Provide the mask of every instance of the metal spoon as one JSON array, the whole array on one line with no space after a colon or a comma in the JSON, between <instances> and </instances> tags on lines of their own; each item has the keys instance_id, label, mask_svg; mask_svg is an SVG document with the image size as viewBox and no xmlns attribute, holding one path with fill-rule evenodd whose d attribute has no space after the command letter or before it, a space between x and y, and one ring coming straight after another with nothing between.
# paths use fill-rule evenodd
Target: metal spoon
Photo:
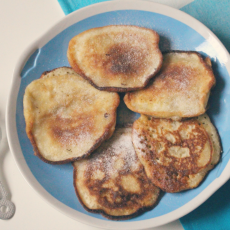
<instances>
[{"instance_id":1,"label":"metal spoon","mask_svg":"<svg viewBox=\"0 0 230 230\"><path fill-rule=\"evenodd\" d=\"M14 215L15 211L15 206L12 202L7 199L8 195L8 194L5 189L1 181L0 182L0 219L7 220L5 219L9 219ZM0 142L1 140L1 136L2 138L1 132L1 128L0 131Z\"/></svg>"}]
</instances>

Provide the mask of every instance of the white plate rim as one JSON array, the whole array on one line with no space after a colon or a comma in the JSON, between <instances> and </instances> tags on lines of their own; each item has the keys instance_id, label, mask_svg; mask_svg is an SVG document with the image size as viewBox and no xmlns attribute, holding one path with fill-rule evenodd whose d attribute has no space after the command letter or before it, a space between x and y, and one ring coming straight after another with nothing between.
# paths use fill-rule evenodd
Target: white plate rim
<instances>
[{"instance_id":1,"label":"white plate rim","mask_svg":"<svg viewBox=\"0 0 230 230\"><path fill-rule=\"evenodd\" d=\"M23 156L17 134L16 125L16 103L21 79L20 75L21 71L29 56L37 49L41 47L63 30L75 23L93 15L118 10L140 10L153 12L168 16L182 22L192 28L200 34L213 45L214 49L220 51L219 54L221 59L230 74L230 60L228 51L226 49L216 36L204 25L189 15L181 11L168 6L148 1L134 0L118 0L112 1L98 3L78 10L68 15L55 24L52 28L47 31L27 47L18 60L13 73L13 78L11 88L8 99L6 111L6 131L10 150L13 155L17 165L22 174L25 179L42 198L58 210L70 217L85 224L104 229L145 229L166 224L179 218L194 210L205 201L230 178L230 160L219 177L217 178L198 195L189 202L177 209L165 215L146 220L129 222L118 222L101 220L81 213L65 205L49 194L38 182L31 172Z\"/></svg>"}]
</instances>

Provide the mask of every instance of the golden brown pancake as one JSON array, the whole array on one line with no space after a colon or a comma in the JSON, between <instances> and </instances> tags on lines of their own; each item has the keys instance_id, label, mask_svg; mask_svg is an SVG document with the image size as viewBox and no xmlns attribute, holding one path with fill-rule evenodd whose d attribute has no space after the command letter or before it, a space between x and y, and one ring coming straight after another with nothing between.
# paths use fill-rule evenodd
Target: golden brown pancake
<instances>
[{"instance_id":1,"label":"golden brown pancake","mask_svg":"<svg viewBox=\"0 0 230 230\"><path fill-rule=\"evenodd\" d=\"M176 120L186 117L195 117L205 113L210 92L210 90L215 83L215 79L211 67L210 68L211 63L209 58L204 61L199 53L192 51L175 51L164 54L163 64L161 70L154 78L146 88L138 91L127 93L124 98L124 102L130 110L143 114L159 118L170 118Z\"/></svg>"},{"instance_id":2,"label":"golden brown pancake","mask_svg":"<svg viewBox=\"0 0 230 230\"><path fill-rule=\"evenodd\" d=\"M84 159L73 163L74 169L74 184L76 193L80 201L87 211L100 213L107 218L117 220L124 219L128 219L142 213L144 210L153 208L158 198L159 192L160 190L151 183L150 183L138 158L133 147L131 136L132 128L117 128L112 137L101 145L88 159Z\"/></svg>"},{"instance_id":3,"label":"golden brown pancake","mask_svg":"<svg viewBox=\"0 0 230 230\"><path fill-rule=\"evenodd\" d=\"M34 148L35 154L45 162L55 164L61 164L80 159L87 156L103 142L112 135L115 128L116 120L116 108L118 107L120 99L117 93L104 92L96 89L70 68L63 67L44 73L41 78L30 83L26 88L23 103L27 134Z\"/></svg>"},{"instance_id":4,"label":"golden brown pancake","mask_svg":"<svg viewBox=\"0 0 230 230\"><path fill-rule=\"evenodd\" d=\"M206 114L196 118L189 119L182 121L175 121L168 119L161 119L153 118L143 115L139 119L134 122L132 138L135 150L141 162L144 166L147 175L153 183L164 191L172 193L197 187L210 169L212 169L219 160L221 150L218 135L208 116Z\"/></svg>"},{"instance_id":5,"label":"golden brown pancake","mask_svg":"<svg viewBox=\"0 0 230 230\"><path fill-rule=\"evenodd\" d=\"M136 26L112 25L103 27L91 29L79 34L70 40L67 54L70 65L76 72L86 79L93 85L100 90L115 91L122 92L139 89L145 87L150 79L158 72L162 64L162 55L158 47L159 41L159 35L153 30Z\"/></svg>"}]
</instances>

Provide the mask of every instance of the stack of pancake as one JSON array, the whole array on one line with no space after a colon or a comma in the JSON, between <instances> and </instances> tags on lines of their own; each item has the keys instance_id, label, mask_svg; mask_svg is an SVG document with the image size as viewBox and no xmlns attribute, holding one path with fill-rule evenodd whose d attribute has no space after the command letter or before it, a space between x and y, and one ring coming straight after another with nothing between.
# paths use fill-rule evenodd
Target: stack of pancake
<instances>
[{"instance_id":1,"label":"stack of pancake","mask_svg":"<svg viewBox=\"0 0 230 230\"><path fill-rule=\"evenodd\" d=\"M131 218L146 210L151 209L157 204L160 190L167 192L176 192L197 187L201 182L207 173L219 160L221 150L220 146L219 137L206 112L209 95L215 81L209 58L203 59L199 53L192 51L172 51L162 55L158 46L159 42L159 35L153 30L135 26L108 26L88 30L72 38L69 44L67 55L71 67L61 67L44 73L40 79L34 81L27 86L24 97L24 113L26 124L26 132L34 148L35 155L45 162L52 164L60 164L72 162L74 169L74 185L77 196L87 211L98 212L108 218L117 220ZM120 101L119 92L127 92L124 98L124 102L130 110L141 114L140 118L130 125L123 127L116 126L116 111Z\"/></svg>"},{"instance_id":2,"label":"stack of pancake","mask_svg":"<svg viewBox=\"0 0 230 230\"><path fill-rule=\"evenodd\" d=\"M145 89L125 94L124 100L128 108L136 112L141 113L141 117L134 122L132 135L134 147L139 158L144 166L147 176L153 183L164 191L169 192L176 192L197 187L210 169L219 161L220 153L220 145L218 135L207 114L204 114L206 110L209 96L210 90L215 83L215 79L211 67L211 62L209 58L204 61L200 54L190 51L174 51L164 54L163 65L159 73Z\"/></svg>"}]
</instances>

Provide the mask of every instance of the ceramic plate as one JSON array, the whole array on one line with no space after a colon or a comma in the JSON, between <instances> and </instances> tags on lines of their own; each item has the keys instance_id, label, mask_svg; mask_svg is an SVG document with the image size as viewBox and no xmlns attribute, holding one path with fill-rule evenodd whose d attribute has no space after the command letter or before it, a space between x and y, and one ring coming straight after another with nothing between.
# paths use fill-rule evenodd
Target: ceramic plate
<instances>
[{"instance_id":1,"label":"ceramic plate","mask_svg":"<svg viewBox=\"0 0 230 230\"><path fill-rule=\"evenodd\" d=\"M179 218L190 212L201 204L229 179L230 171L229 155L230 143L230 124L229 120L230 116L230 62L228 52L214 34L202 24L190 16L180 11L167 6L145 1L126 0L101 3L81 9L65 17L26 49L19 60L15 68L6 116L7 120L7 132L10 148L22 173L31 186L48 202L67 215L86 224L108 229L133 229L148 228L162 225ZM119 222L106 219L99 214L94 214L86 212L76 197L73 185L73 169L71 164L59 165L50 165L43 162L33 154L33 150L25 131L25 123L23 113L23 98L25 87L32 81L39 78L44 71L63 66L69 66L66 55L68 43L72 37L88 29L112 24L119 25L136 25L153 29L160 34L160 50L194 50L199 52L203 55L211 58L217 83L211 94L208 113L219 132L223 148L223 154L220 162L208 175L200 186L196 189L174 194L165 193L155 208L133 219ZM118 123L130 122L136 119L139 115L129 111L122 102L118 111Z\"/></svg>"}]
</instances>

